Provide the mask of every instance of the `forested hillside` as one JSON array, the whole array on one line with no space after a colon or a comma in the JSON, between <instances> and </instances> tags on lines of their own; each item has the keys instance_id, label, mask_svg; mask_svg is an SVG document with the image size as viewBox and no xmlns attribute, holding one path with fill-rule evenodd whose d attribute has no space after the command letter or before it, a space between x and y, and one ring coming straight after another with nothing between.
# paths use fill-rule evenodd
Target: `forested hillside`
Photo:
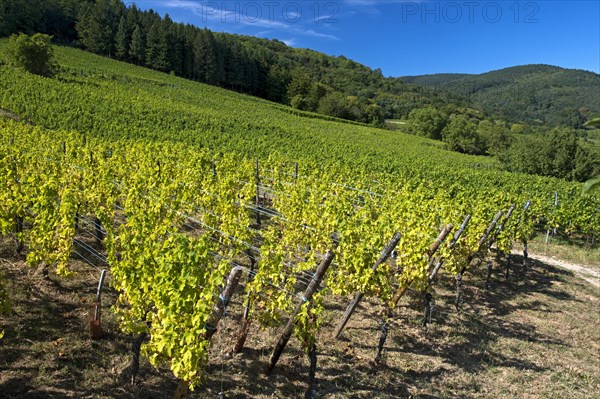
<instances>
[{"instance_id":1,"label":"forested hillside","mask_svg":"<svg viewBox=\"0 0 600 399\"><path fill-rule=\"evenodd\" d=\"M436 89L406 84L396 78L385 78L379 70L374 70L341 56L335 57L309 50L292 48L279 41L212 32L198 27L173 22L168 15L163 17L152 11L142 11L133 4L128 7L120 0L52 0L41 2L34 0L11 0L0 7L0 37L19 32L29 33L40 32L54 35L54 40L82 47L92 52L176 75L268 99L300 109L381 126L384 118L399 118L407 116L413 108L428 105L440 106L459 101Z\"/></svg>"},{"instance_id":2,"label":"forested hillside","mask_svg":"<svg viewBox=\"0 0 600 399\"><path fill-rule=\"evenodd\" d=\"M539 125L544 124L552 126L559 125L580 128L587 119L600 113L600 75L588 71L567 69L546 65L526 65L508 68L477 75L442 74L406 77L400 78L405 82L436 87L444 89L484 110L487 114L514 122L525 122Z\"/></svg>"},{"instance_id":3,"label":"forested hillside","mask_svg":"<svg viewBox=\"0 0 600 399\"><path fill-rule=\"evenodd\" d=\"M442 74L403 78L384 77L379 69L374 70L341 56L333 57L312 50L292 48L279 41L221 33L173 22L168 15L162 16L151 10L144 12L131 3L128 7L120 0L52 0L41 2L30 0L14 0L0 3L0 35L5 36L18 32L47 32L57 42L82 48L100 55L291 106L295 109L381 127L385 120L393 120L386 125L409 133L443 141L449 149L464 153L496 156L510 170L583 181L600 171L600 147L582 143L588 132L576 132L587 120L600 114L600 77L594 73L541 65L515 67L480 75ZM531 135L525 141L518 136L521 132ZM571 131L555 131L553 127L567 127Z\"/></svg>"},{"instance_id":4,"label":"forested hillside","mask_svg":"<svg viewBox=\"0 0 600 399\"><path fill-rule=\"evenodd\" d=\"M383 76L379 69L372 69L341 56L333 57L312 50L292 48L279 41L214 32L197 27L173 22L168 15L163 17L151 10L143 12L133 4L127 6L120 0L1 0L0 5L0 37L20 32L29 33L40 32L52 35L56 41L82 47L92 52L176 75L264 98L303 110L381 126L385 119L404 119L415 109L432 106L451 114L458 107L468 106L482 111L489 117L541 125L579 128L588 119L600 113L600 78L597 74L542 65L533 65L509 68L479 75L443 74L397 78Z\"/></svg>"},{"instance_id":5,"label":"forested hillside","mask_svg":"<svg viewBox=\"0 0 600 399\"><path fill-rule=\"evenodd\" d=\"M405 76L399 77L403 82L426 86L441 86L465 77L474 76L469 74L453 73L439 73L435 74L431 74L414 76Z\"/></svg>"}]
</instances>

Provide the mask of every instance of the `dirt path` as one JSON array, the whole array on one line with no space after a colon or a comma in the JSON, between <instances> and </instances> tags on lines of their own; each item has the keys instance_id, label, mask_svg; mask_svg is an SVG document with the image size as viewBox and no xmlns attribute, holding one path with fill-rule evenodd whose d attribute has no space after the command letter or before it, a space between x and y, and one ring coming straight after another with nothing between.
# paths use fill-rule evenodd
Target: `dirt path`
<instances>
[{"instance_id":1,"label":"dirt path","mask_svg":"<svg viewBox=\"0 0 600 399\"><path fill-rule=\"evenodd\" d=\"M533 253L529 253L529 257L550 265L559 267L566 269L575 273L579 277L585 280L596 287L600 288L600 272L586 267L582 265L571 263L555 258ZM522 252L518 250L513 250L511 254L518 255L522 255Z\"/></svg>"}]
</instances>

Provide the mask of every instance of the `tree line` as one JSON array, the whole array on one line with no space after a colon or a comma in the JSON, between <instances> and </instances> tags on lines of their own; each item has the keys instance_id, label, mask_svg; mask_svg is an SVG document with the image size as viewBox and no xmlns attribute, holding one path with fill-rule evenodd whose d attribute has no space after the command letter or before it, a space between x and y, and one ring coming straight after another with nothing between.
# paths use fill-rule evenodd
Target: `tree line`
<instances>
[{"instance_id":1,"label":"tree line","mask_svg":"<svg viewBox=\"0 0 600 399\"><path fill-rule=\"evenodd\" d=\"M396 78L385 78L379 69L374 70L341 56L335 57L309 50L292 48L279 41L215 32L188 24L174 23L168 15L162 17L152 10L142 10L134 5L127 7L121 0L0 0L0 37L22 32L29 34L39 32L51 35L55 41L83 47L91 52L202 82L249 94L304 110L375 125L382 125L385 118L405 118L414 107L437 106L460 100L443 90L407 84Z\"/></svg>"},{"instance_id":2,"label":"tree line","mask_svg":"<svg viewBox=\"0 0 600 399\"><path fill-rule=\"evenodd\" d=\"M400 78L405 81L427 86L443 88L462 98L488 114L515 123L526 123L534 125L543 125L582 128L585 122L600 113L600 98L597 94L600 90L600 75L590 71L560 68L555 66L539 64L510 67L477 75L455 74L441 74L406 77Z\"/></svg>"},{"instance_id":3,"label":"tree line","mask_svg":"<svg viewBox=\"0 0 600 399\"><path fill-rule=\"evenodd\" d=\"M449 150L475 155L494 155L505 169L514 172L556 177L568 180L584 181L600 174L600 146L587 144L580 138L577 130L568 127L542 128L535 129L531 126L515 123L511 124L504 121L486 117L480 112L472 109L449 106L441 109L429 107L415 109L410 113L402 130L409 133L445 142Z\"/></svg>"},{"instance_id":4,"label":"tree line","mask_svg":"<svg viewBox=\"0 0 600 399\"><path fill-rule=\"evenodd\" d=\"M450 150L477 155L495 155L510 170L582 180L600 171L597 148L582 145L577 139L574 145L569 135L530 125L508 124L497 117L487 118L460 95L439 87L403 83L402 79L385 77L379 69L374 70L341 56L333 57L312 50L292 48L279 41L214 32L187 24L175 23L167 14L163 17L152 10L142 10L134 5L128 7L120 0L0 0L0 36L7 36L19 32L31 33L42 32L52 35L55 41L81 47L98 54L285 104L298 109L380 126L387 119L401 119L407 123L402 129L406 132L444 141ZM532 129L541 130L539 134L525 138L520 134ZM559 154L572 162L541 160L555 158ZM557 135L565 140L553 139Z\"/></svg>"}]
</instances>

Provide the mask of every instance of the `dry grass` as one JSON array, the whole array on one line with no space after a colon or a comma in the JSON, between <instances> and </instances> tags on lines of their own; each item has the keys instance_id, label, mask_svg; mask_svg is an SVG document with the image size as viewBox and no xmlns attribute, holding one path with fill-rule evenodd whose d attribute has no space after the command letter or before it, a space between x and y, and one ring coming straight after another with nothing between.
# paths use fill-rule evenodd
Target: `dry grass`
<instances>
[{"instance_id":1,"label":"dry grass","mask_svg":"<svg viewBox=\"0 0 600 399\"><path fill-rule=\"evenodd\" d=\"M381 365L372 361L379 333L378 304L366 301L360 305L340 340L333 340L332 332L347 302L346 298L333 299L327 303L326 323L318 339L318 398L594 398L600 391L600 293L568 272L535 262L523 278L520 267L507 283L502 274L495 275L492 291L483 290L485 276L482 269L465 276L465 305L459 314L453 307L453 279L443 275L435 289L436 309L433 322L426 331L420 326L422 306L420 297L412 291L406 296L396 314ZM119 398L163 398L172 396L176 383L167 370L154 370L143 360L139 381L133 386L123 375L131 360L130 349L132 339L120 333L108 307L115 299L115 293L108 289L104 298L104 339L91 341L86 327L88 307L94 296L97 271L78 261L73 260L73 268L79 272L76 278L65 280L52 275L47 279L36 275L12 251L12 241L5 239L0 248L1 268L8 282L13 303L13 313L0 319L7 336L0 342L0 398L70 397ZM292 339L272 375L268 378L263 372L281 329L262 330L253 326L242 354L231 353L242 310L242 297L238 292L215 337L206 385L188 396L198 398L217 398L220 391L228 398L302 398L306 389L308 362L297 341ZM520 264L519 257L512 257L513 264Z\"/></svg>"},{"instance_id":2,"label":"dry grass","mask_svg":"<svg viewBox=\"0 0 600 399\"><path fill-rule=\"evenodd\" d=\"M579 264L600 272L600 244L596 241L593 245L589 242L561 237L551 237L548 243L545 243L545 235L540 235L528 243L529 251L535 253L573 263ZM514 248L522 249L522 245L518 244Z\"/></svg>"}]
</instances>

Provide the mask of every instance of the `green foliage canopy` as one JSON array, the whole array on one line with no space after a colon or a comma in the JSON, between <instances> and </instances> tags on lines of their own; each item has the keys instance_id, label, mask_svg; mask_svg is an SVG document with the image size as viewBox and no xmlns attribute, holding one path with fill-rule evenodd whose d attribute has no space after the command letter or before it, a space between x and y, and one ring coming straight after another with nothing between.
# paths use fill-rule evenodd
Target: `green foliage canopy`
<instances>
[{"instance_id":1,"label":"green foliage canopy","mask_svg":"<svg viewBox=\"0 0 600 399\"><path fill-rule=\"evenodd\" d=\"M43 76L48 76L52 75L54 69L53 60L53 49L51 45L51 36L38 33L31 36L24 34L14 35L10 37L7 50L9 61L12 65L26 70L32 73Z\"/></svg>"},{"instance_id":2,"label":"green foliage canopy","mask_svg":"<svg viewBox=\"0 0 600 399\"><path fill-rule=\"evenodd\" d=\"M473 154L478 154L482 153L483 144L477 133L477 125L474 123L465 115L458 114L452 116L447 126L442 131L442 139L448 146L452 150L464 153Z\"/></svg>"},{"instance_id":3,"label":"green foliage canopy","mask_svg":"<svg viewBox=\"0 0 600 399\"><path fill-rule=\"evenodd\" d=\"M414 128L416 135L438 140L442 140L442 131L448 122L448 116L432 107L417 108L410 112L408 119Z\"/></svg>"}]
</instances>

